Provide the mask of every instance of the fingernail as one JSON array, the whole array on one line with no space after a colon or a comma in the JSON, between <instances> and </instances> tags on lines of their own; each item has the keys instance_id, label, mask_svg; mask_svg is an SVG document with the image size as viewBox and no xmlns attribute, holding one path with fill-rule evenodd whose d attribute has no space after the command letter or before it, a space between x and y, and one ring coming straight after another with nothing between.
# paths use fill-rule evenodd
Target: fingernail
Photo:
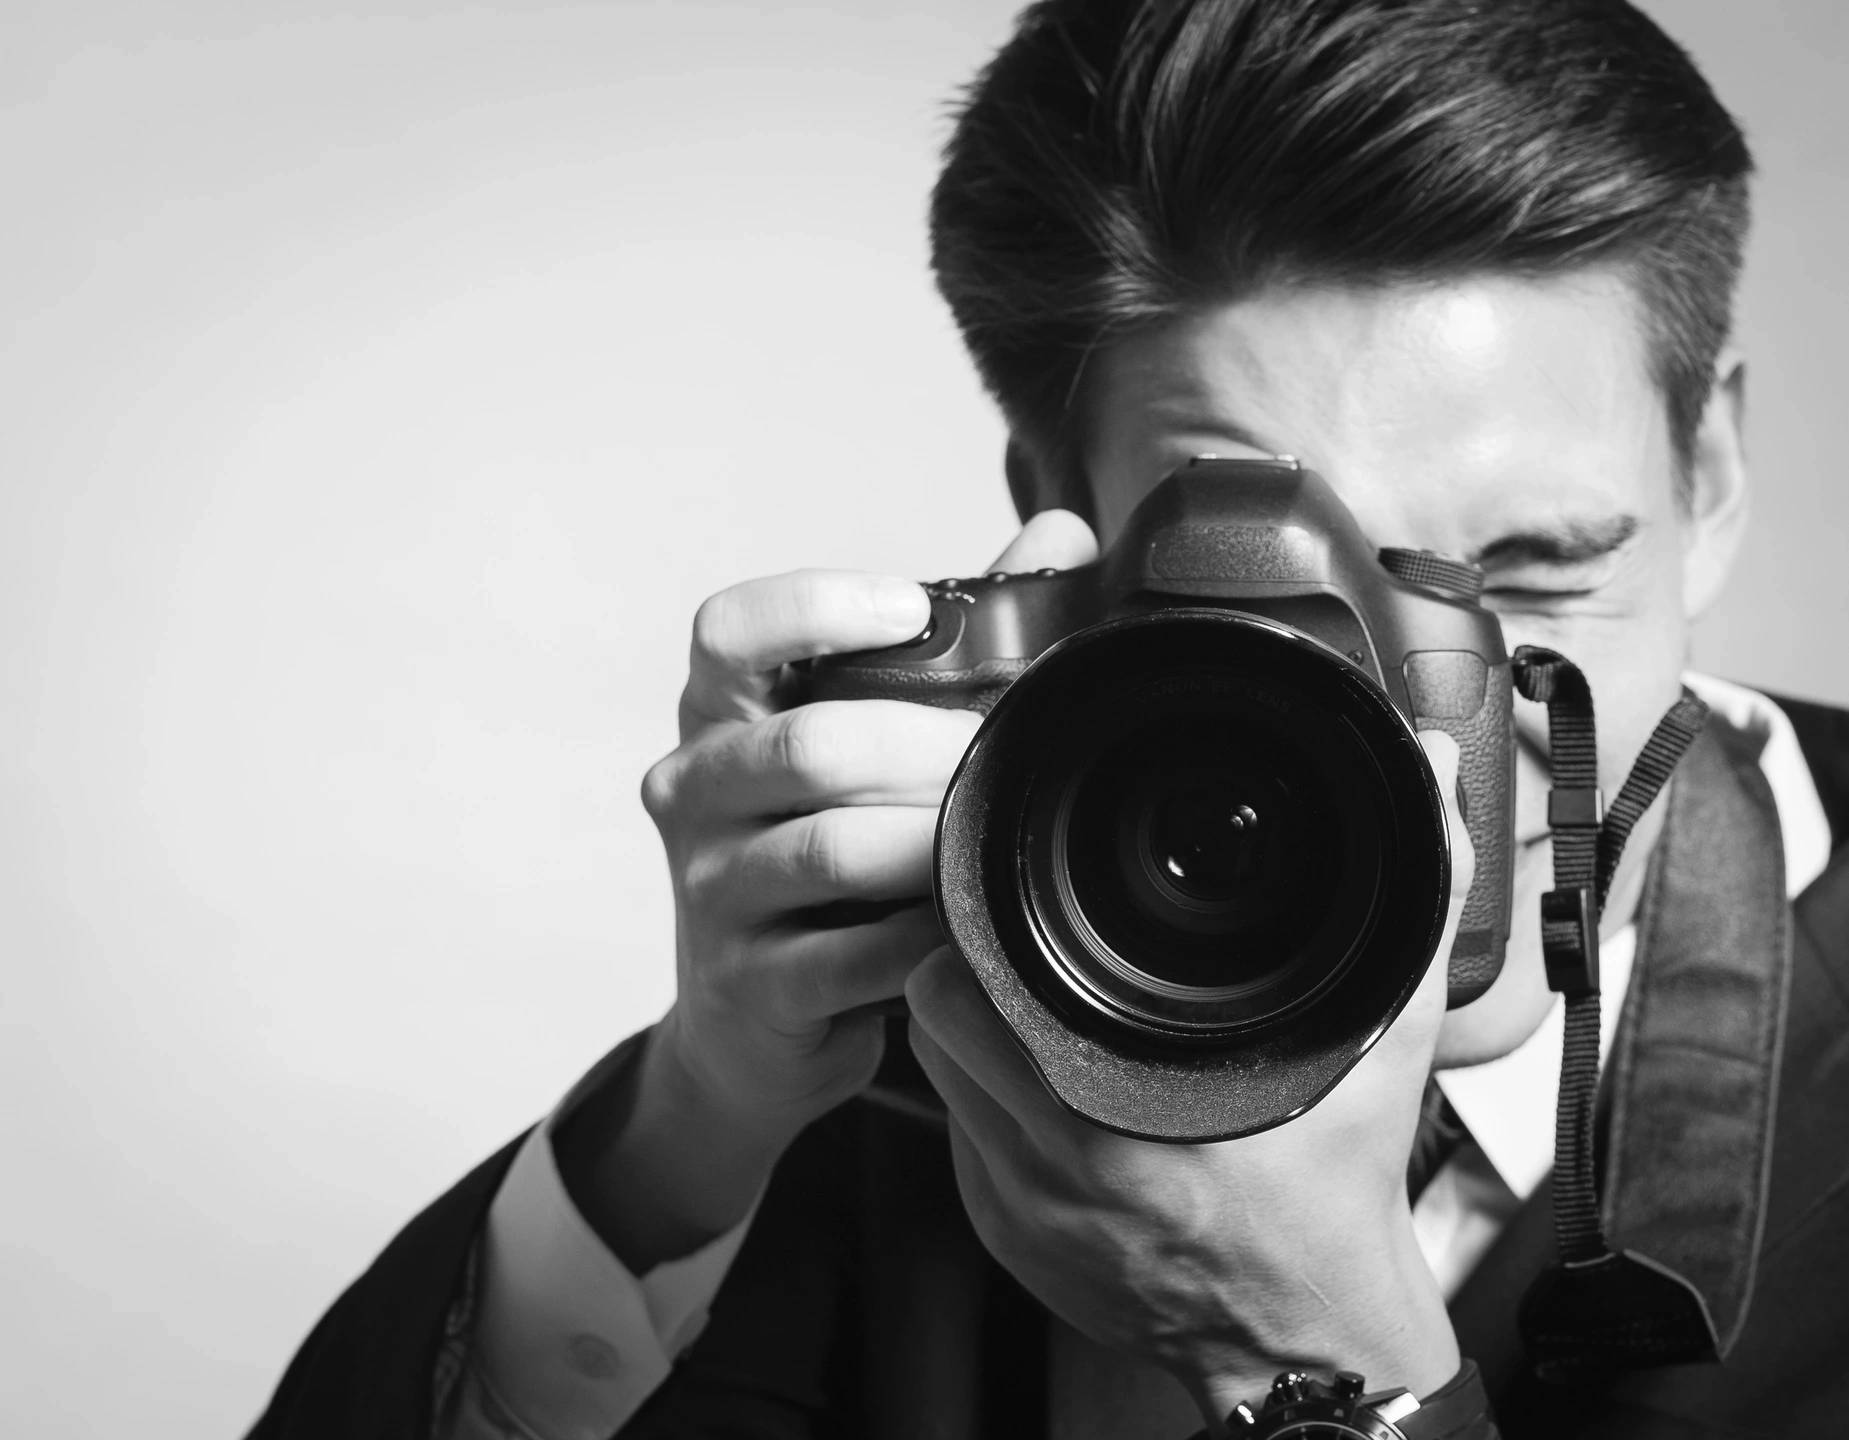
<instances>
[{"instance_id":1,"label":"fingernail","mask_svg":"<svg viewBox=\"0 0 1849 1440\"><path fill-rule=\"evenodd\" d=\"M896 630L903 630L908 637L922 630L929 618L930 608L924 590L917 584L897 579L883 579L877 586L874 597L875 605L882 618Z\"/></svg>"}]
</instances>

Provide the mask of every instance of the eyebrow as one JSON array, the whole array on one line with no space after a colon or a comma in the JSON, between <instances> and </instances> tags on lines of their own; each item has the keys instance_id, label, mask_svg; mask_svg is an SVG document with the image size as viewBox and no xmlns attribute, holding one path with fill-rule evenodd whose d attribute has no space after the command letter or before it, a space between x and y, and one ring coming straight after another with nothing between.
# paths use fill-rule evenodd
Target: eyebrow
<instances>
[{"instance_id":1,"label":"eyebrow","mask_svg":"<svg viewBox=\"0 0 1849 1440\"><path fill-rule=\"evenodd\" d=\"M1626 514L1599 521L1568 521L1555 526L1511 533L1494 540L1470 556L1478 566L1534 564L1570 565L1587 562L1615 552L1632 539L1641 528L1637 517Z\"/></svg>"}]
</instances>

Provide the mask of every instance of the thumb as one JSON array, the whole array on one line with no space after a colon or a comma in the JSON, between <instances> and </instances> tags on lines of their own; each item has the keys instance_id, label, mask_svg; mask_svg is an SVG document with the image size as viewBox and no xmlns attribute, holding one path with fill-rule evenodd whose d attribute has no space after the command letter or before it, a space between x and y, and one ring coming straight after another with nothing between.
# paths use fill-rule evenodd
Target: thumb
<instances>
[{"instance_id":1,"label":"thumb","mask_svg":"<svg viewBox=\"0 0 1849 1440\"><path fill-rule=\"evenodd\" d=\"M1408 1075L1416 1073L1421 1083L1430 1070L1440 1024L1445 1013L1450 957L1474 875L1475 854L1456 799L1460 751L1453 737L1442 731L1428 730L1417 733L1443 797L1450 846L1452 887L1443 934L1413 1001L1394 1023L1376 1049L1380 1058L1371 1062L1364 1060L1342 1084L1346 1085L1365 1070L1377 1079L1365 1083L1374 1084L1398 1067Z\"/></svg>"},{"instance_id":2,"label":"thumb","mask_svg":"<svg viewBox=\"0 0 1849 1440\"><path fill-rule=\"evenodd\" d=\"M1015 538L988 568L992 572L1020 573L1045 568L1065 570L1094 561L1098 556L1098 545L1089 525L1076 513L1060 509L1048 509L1032 516Z\"/></svg>"},{"instance_id":3,"label":"thumb","mask_svg":"<svg viewBox=\"0 0 1849 1440\"><path fill-rule=\"evenodd\" d=\"M1450 922L1443 954L1447 954L1475 874L1475 851L1458 802L1460 751L1454 738L1441 730L1420 731L1418 736L1437 779L1443 799L1451 852L1452 889Z\"/></svg>"}]
</instances>

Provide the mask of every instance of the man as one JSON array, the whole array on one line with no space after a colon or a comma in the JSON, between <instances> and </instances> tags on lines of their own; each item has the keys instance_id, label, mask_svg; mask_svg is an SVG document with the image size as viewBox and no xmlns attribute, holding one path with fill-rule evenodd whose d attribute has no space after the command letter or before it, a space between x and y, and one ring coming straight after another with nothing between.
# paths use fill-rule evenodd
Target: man
<instances>
[{"instance_id":1,"label":"man","mask_svg":"<svg viewBox=\"0 0 1849 1440\"><path fill-rule=\"evenodd\" d=\"M1727 1363L1627 1369L1544 1385L1515 1335L1517 1301L1551 1262L1546 1223L1560 1016L1542 961L1538 901L1553 886L1548 729L1540 706L1518 706L1516 905L1507 967L1483 1000L1446 1014L1441 962L1396 1024L1319 1107L1275 1131L1215 1146L1161 1147L1093 1129L1052 1102L938 930L927 897L936 808L977 717L885 700L792 705L791 662L906 641L928 618L920 587L890 578L810 571L735 586L700 609L677 749L643 783L677 892L679 995L667 1017L598 1066L543 1126L495 1157L411 1225L310 1336L256 1434L1181 1437L1259 1399L1278 1369L1351 1369L1429 1399L1479 1363L1505 1435L1826 1434L1849 1412L1849 1143L1838 1118L1849 1093L1849 874L1827 862L1849 802L1849 719L1712 684L1709 748L1633 832L1604 907L1607 1013L1616 1016L1641 906L1644 948L1604 1110L1606 1207L1618 1245L1642 1236L1716 1264L1695 1270ZM931 212L937 279L1010 426L1007 477L1027 527L996 566L1013 571L1089 561L1160 478L1195 454L1294 455L1325 476L1374 542L1472 558L1509 642L1559 650L1583 668L1597 701L1599 785L1615 795L1680 686L1690 624L1723 584L1744 519L1743 368L1727 337L1747 223L1748 151L1735 125L1676 46L1620 0L1180 0L1044 0L977 81L959 117ZM1407 1165L1433 1070L1469 1132L1410 1198ZM1699 899L1765 924L1687 935ZM884 1016L903 995L922 1087ZM1449 793L1457 748L1428 734L1427 757ZM1453 814L1457 867L1447 952L1471 855ZM1732 992L1707 983L1731 962L1748 967Z\"/></svg>"}]
</instances>

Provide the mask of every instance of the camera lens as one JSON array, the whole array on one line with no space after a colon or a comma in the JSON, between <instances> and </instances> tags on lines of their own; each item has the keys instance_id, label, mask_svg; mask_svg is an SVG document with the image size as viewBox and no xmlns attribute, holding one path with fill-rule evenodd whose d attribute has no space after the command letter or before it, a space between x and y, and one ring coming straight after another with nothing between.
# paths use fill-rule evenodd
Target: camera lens
<instances>
[{"instance_id":1,"label":"camera lens","mask_svg":"<svg viewBox=\"0 0 1849 1440\"><path fill-rule=\"evenodd\" d=\"M1201 792L1177 788L1147 809L1137 837L1150 879L1183 906L1216 907L1241 900L1258 901L1267 843L1273 841L1281 826L1283 805L1265 805L1270 820L1261 833L1260 813L1249 803L1263 782L1247 780L1243 785L1214 779Z\"/></svg>"},{"instance_id":2,"label":"camera lens","mask_svg":"<svg viewBox=\"0 0 1849 1440\"><path fill-rule=\"evenodd\" d=\"M1334 932L1364 929L1378 879L1380 838L1365 804L1338 805L1335 784L1363 796L1366 777L1354 774L1353 750L1327 716L1300 714L1305 699L1274 681L1201 673L1166 676L1155 691L1130 686L1115 716L1091 716L1099 744L1058 779L1042 803L1047 826L1036 849L1051 929L1071 943L1063 947L1075 978L1126 993L1133 1009L1154 998L1255 1014L1282 1007L1309 990L1319 955L1333 968Z\"/></svg>"},{"instance_id":3,"label":"camera lens","mask_svg":"<svg viewBox=\"0 0 1849 1440\"><path fill-rule=\"evenodd\" d=\"M1442 917L1445 852L1436 792L1415 738L1379 685L1309 636L1250 616L1193 610L1108 622L1063 641L1012 689L954 790L940 844L940 900L952 933L994 934L1008 965L1069 1023L1121 1045L1138 1035L1155 1044L1241 1043L1342 991L1356 1011L1391 1005L1429 958ZM1363 953L1390 958L1391 973L1353 980Z\"/></svg>"},{"instance_id":4,"label":"camera lens","mask_svg":"<svg viewBox=\"0 0 1849 1440\"><path fill-rule=\"evenodd\" d=\"M1442 798L1421 746L1382 684L1306 632L1225 608L1191 607L1122 616L1076 632L1047 651L1000 698L954 776L939 822L935 891L944 928L1055 1093L1084 1115L1126 1133L1169 1139L1222 1138L1271 1126L1315 1101L1374 1041L1417 988L1442 934L1450 878Z\"/></svg>"},{"instance_id":5,"label":"camera lens","mask_svg":"<svg viewBox=\"0 0 1849 1440\"><path fill-rule=\"evenodd\" d=\"M1292 872L1290 851L1301 809L1275 777L1220 768L1150 777L1145 786L1149 796L1134 824L1123 832L1152 895L1184 916L1195 916L1207 921L1262 909L1278 884L1288 883Z\"/></svg>"}]
</instances>

